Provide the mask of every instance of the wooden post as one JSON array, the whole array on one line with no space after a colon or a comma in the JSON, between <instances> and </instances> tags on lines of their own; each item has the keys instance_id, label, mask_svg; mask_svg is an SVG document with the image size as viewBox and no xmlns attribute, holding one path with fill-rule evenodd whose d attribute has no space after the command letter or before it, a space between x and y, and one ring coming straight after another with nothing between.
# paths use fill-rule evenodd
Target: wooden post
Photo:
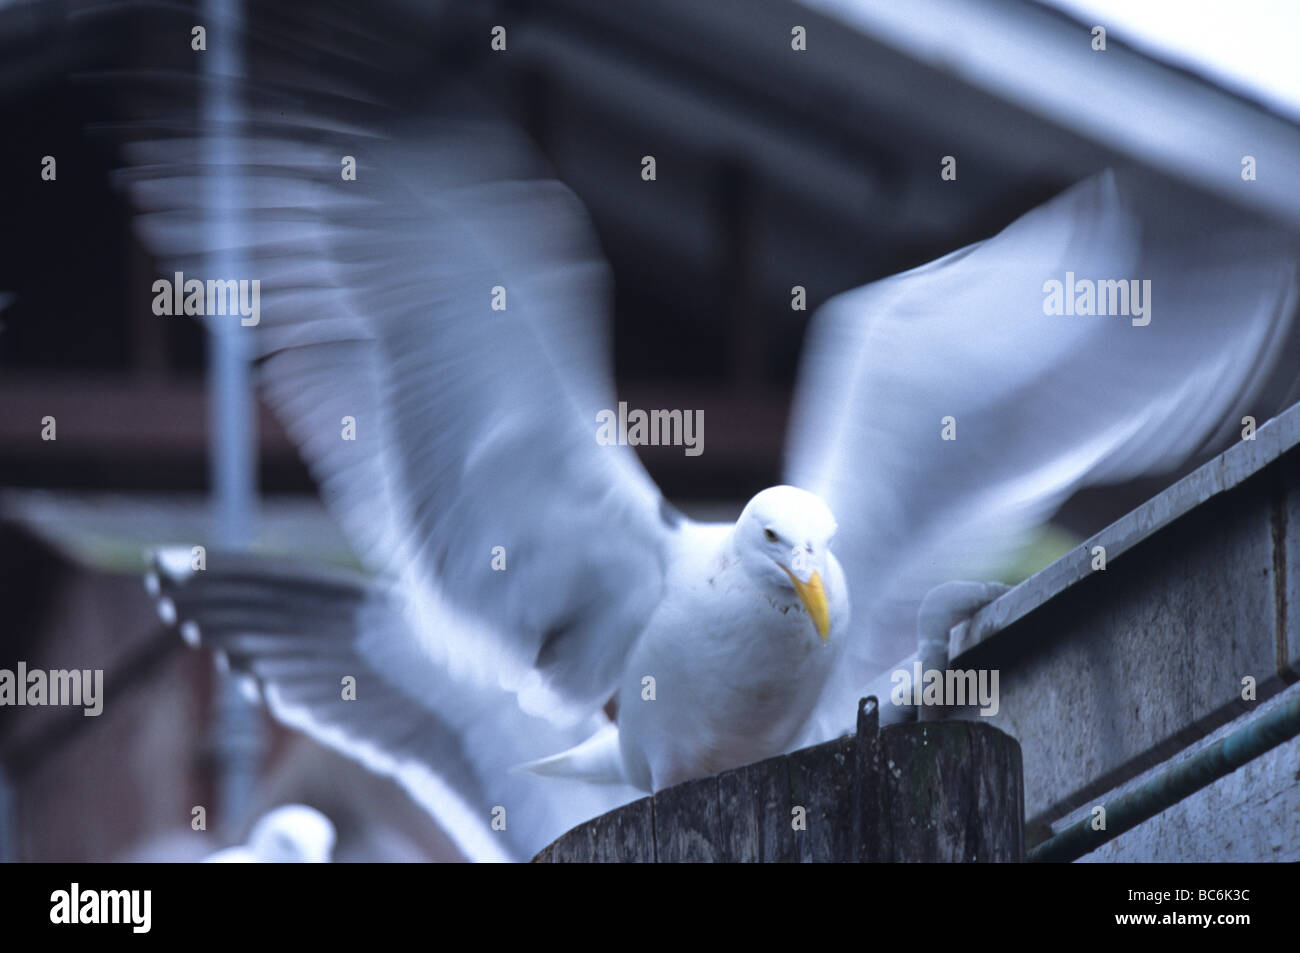
<instances>
[{"instance_id":1,"label":"wooden post","mask_svg":"<svg viewBox=\"0 0 1300 953\"><path fill-rule=\"evenodd\" d=\"M572 829L538 854L533 862L679 862L1021 861L1024 857L1024 796L1020 746L1012 737L982 721L919 722L879 728L877 701L873 696L859 702L857 734L660 791Z\"/></svg>"}]
</instances>

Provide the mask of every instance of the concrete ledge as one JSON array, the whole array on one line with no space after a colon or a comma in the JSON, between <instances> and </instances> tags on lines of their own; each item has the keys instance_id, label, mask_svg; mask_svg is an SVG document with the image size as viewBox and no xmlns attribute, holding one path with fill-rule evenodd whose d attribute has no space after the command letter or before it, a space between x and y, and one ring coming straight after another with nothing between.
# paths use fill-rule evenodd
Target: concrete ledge
<instances>
[{"instance_id":1,"label":"concrete ledge","mask_svg":"<svg viewBox=\"0 0 1300 953\"><path fill-rule=\"evenodd\" d=\"M1300 593L1300 406L1261 426L1254 441L1243 441L1110 526L952 631L950 642L952 669L988 668L1000 671L1000 711L991 722L1018 739L1023 747L1030 842L1065 815L1168 758L1287 687L1300 673L1300 619L1289 609ZM1105 546L1107 569L1091 570L1093 546ZM1245 678L1254 679L1255 702L1242 699Z\"/></svg>"},{"instance_id":2,"label":"concrete ledge","mask_svg":"<svg viewBox=\"0 0 1300 953\"><path fill-rule=\"evenodd\" d=\"M1255 440L1240 442L1081 544L1074 550L1032 576L977 613L970 621L955 627L950 638L949 659L955 659L998 634L1091 574L1092 553L1094 546L1104 546L1108 566L1121 555L1212 498L1233 489L1300 445L1300 405L1296 405L1258 428ZM1300 515L1294 502L1291 512Z\"/></svg>"}]
</instances>

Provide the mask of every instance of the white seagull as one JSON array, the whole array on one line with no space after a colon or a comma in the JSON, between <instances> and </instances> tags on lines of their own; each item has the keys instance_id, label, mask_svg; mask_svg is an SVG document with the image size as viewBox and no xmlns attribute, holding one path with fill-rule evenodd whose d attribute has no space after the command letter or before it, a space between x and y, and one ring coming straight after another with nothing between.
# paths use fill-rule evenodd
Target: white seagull
<instances>
[{"instance_id":1,"label":"white seagull","mask_svg":"<svg viewBox=\"0 0 1300 953\"><path fill-rule=\"evenodd\" d=\"M735 525L699 525L669 507L629 447L598 443L597 421L617 404L609 360L609 278L582 207L513 130L481 120L341 121L304 111L302 90L266 84L236 149L251 276L261 279L261 325L246 330L259 359L261 391L297 444L370 576L237 554L210 554L206 570L193 571L186 550L160 556L155 581L165 615L253 678L275 716L402 782L472 859L525 859L571 826L646 792L851 731L859 692L915 647L917 611L926 592L950 578L987 577L1076 489L1177 467L1250 414L1266 420L1295 384L1295 246L1289 237L1211 209L1150 207L1123 175L1104 173L1080 183L987 240L833 300L817 313L808 334L791 428L787 483L754 496ZM142 209L141 231L168 267L195 276L214 239L201 225L202 176L213 152L168 124L165 137L130 144L124 180ZM1150 280L1151 318L1045 314L1045 287L1067 279ZM356 156L356 180L340 178L339 156ZM347 102L347 92L322 79L330 102Z\"/></svg>"},{"instance_id":2,"label":"white seagull","mask_svg":"<svg viewBox=\"0 0 1300 953\"><path fill-rule=\"evenodd\" d=\"M572 750L526 765L534 773L629 783L647 792L752 762L788 749L805 725L838 658L850 618L845 575L829 547L837 526L826 504L811 493L782 485L761 492L750 501L734 525L682 523L670 553L661 596L635 639L622 668L617 695L618 721Z\"/></svg>"}]
</instances>

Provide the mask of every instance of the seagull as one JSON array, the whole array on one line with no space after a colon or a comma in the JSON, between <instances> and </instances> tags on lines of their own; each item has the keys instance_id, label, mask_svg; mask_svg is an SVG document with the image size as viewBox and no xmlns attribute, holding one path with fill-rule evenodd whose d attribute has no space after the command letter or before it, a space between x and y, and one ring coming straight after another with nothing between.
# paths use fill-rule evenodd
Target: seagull
<instances>
[{"instance_id":1,"label":"seagull","mask_svg":"<svg viewBox=\"0 0 1300 953\"><path fill-rule=\"evenodd\" d=\"M829 508L817 496L794 487L780 486L761 491L747 504L735 524L688 524L681 528L664 583L664 592L630 651L617 688L618 723L575 748L525 766L538 774L625 782L649 792L761 759L791 746L812 711L837 660L849 619L848 591L843 571L829 548L837 527Z\"/></svg>"},{"instance_id":2,"label":"seagull","mask_svg":"<svg viewBox=\"0 0 1300 953\"><path fill-rule=\"evenodd\" d=\"M921 267L839 295L817 311L808 330L794 402L784 484L756 494L733 525L689 520L665 500L630 448L597 440L597 425L618 404L609 356L609 275L584 209L516 128L469 110L382 114L336 79L310 84L261 83L246 128L229 134L250 274L261 279L261 324L247 330L262 393L298 447L367 572L356 573L256 554L213 552L200 570L184 548L158 552L148 581L164 617L250 679L274 716L403 784L472 860L524 860L570 827L643 794L852 731L858 694L916 647L918 612L927 593L952 579L990 578L1077 489L1175 469L1232 433L1243 412L1264 419L1295 396L1297 256L1292 236L1213 207L1171 207L1152 199L1140 176L1109 170L1079 182L990 237ZM204 229L199 197L214 154L200 130L170 121L133 127L120 182L138 206L141 236L167 267L197 274L217 238ZM1124 315L1046 314L1044 287L1068 278L1151 281L1151 321L1140 327ZM979 585L927 604L926 618L950 621L1003 590ZM356 179L340 179L339 156L356 158Z\"/></svg>"},{"instance_id":3,"label":"seagull","mask_svg":"<svg viewBox=\"0 0 1300 953\"><path fill-rule=\"evenodd\" d=\"M326 816L316 809L300 804L288 804L273 809L258 819L252 827L247 844L223 849L204 858L204 863L330 863L336 838L334 826Z\"/></svg>"}]
</instances>

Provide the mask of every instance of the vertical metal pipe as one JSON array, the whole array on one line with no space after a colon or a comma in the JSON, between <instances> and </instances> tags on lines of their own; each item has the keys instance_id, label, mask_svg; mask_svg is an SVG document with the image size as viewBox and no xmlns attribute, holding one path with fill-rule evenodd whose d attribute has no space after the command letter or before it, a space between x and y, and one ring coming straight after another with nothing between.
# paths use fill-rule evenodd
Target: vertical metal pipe
<instances>
[{"instance_id":1,"label":"vertical metal pipe","mask_svg":"<svg viewBox=\"0 0 1300 953\"><path fill-rule=\"evenodd\" d=\"M204 223L214 241L205 266L208 279L250 279L243 250L246 246L240 173L242 118L240 92L245 73L242 49L243 10L241 0L203 0L202 15L207 34L207 50L203 55L204 92L200 108L205 138ZM255 421L248 360L248 336L252 329L242 326L238 315L208 315L209 455L216 516L213 537L223 549L236 550L247 546L252 537L255 505ZM262 750L261 717L229 676L220 677L212 733L217 772L217 815L228 829L241 826L251 805Z\"/></svg>"}]
</instances>

